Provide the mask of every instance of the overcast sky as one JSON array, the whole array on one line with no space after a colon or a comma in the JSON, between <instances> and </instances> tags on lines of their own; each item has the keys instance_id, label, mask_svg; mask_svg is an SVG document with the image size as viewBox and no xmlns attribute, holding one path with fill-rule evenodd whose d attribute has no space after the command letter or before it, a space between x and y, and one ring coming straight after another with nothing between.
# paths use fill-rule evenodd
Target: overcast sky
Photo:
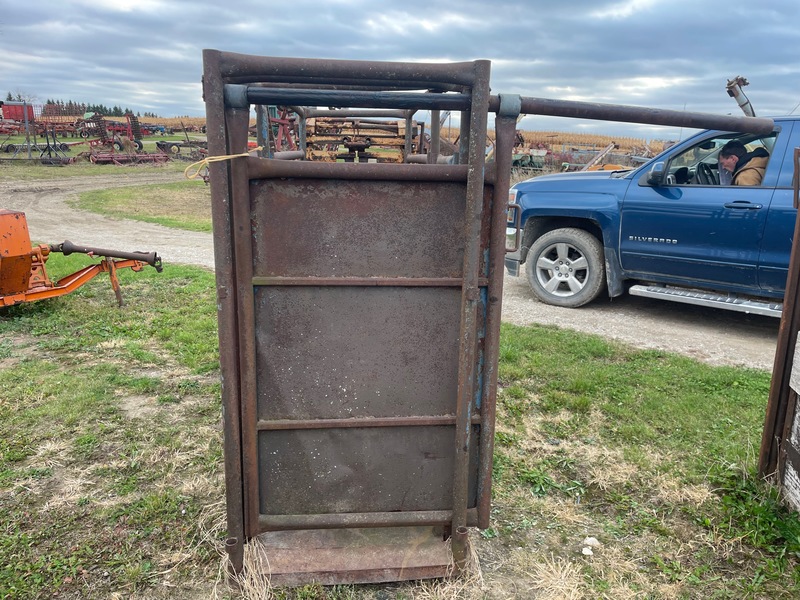
<instances>
[{"instance_id":1,"label":"overcast sky","mask_svg":"<svg viewBox=\"0 0 800 600\"><path fill-rule=\"evenodd\" d=\"M431 62L490 59L492 63L492 91L534 97L612 103L720 114L743 114L724 89L727 80L742 74L751 84L744 89L760 117L800 112L800 0L632 0L426 1L382 2L378 0L273 1L215 0L34 0L0 12L0 95L20 93L37 100L56 99L124 107L165 116L205 116L205 107L201 97L202 49L208 48L267 56ZM678 137L679 129L529 116L519 124L525 130L572 130L663 139Z\"/></svg>"}]
</instances>

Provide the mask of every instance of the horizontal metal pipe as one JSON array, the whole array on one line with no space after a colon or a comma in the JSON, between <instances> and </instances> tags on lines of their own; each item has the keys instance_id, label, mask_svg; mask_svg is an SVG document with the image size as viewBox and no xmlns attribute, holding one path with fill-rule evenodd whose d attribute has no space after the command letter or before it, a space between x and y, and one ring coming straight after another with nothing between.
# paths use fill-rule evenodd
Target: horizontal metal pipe
<instances>
[{"instance_id":1,"label":"horizontal metal pipe","mask_svg":"<svg viewBox=\"0 0 800 600\"><path fill-rule=\"evenodd\" d=\"M234 77L226 79L226 83L235 84L246 84L261 87L302 89L327 89L369 91L379 88L385 91L391 90L400 91L417 91L424 88L436 92L461 92L465 91L465 86L461 85L442 83L428 84L424 82L416 81L389 80L384 79L376 80L358 80L356 85L352 79L335 78L331 79L323 79L298 76L289 81L282 77L256 76Z\"/></svg>"},{"instance_id":2,"label":"horizontal metal pipe","mask_svg":"<svg viewBox=\"0 0 800 600\"><path fill-rule=\"evenodd\" d=\"M275 431L298 430L355 428L431 426L451 426L455 424L455 416L446 415L442 416L381 417L337 419L291 420L287 419L281 420L258 420L257 425L257 431ZM481 425L481 415L473 415L471 423L475 425Z\"/></svg>"},{"instance_id":3,"label":"horizontal metal pipe","mask_svg":"<svg viewBox=\"0 0 800 600\"><path fill-rule=\"evenodd\" d=\"M466 182L468 173L468 165L421 165L369 163L329 163L309 161L281 161L249 157L240 160L247 160L249 179L289 177L296 178L359 180L370 180L405 181Z\"/></svg>"},{"instance_id":4,"label":"horizontal metal pipe","mask_svg":"<svg viewBox=\"0 0 800 600\"><path fill-rule=\"evenodd\" d=\"M418 109L465 110L470 107L470 96L465 94L435 94L414 92L348 91L321 89L271 88L246 86L246 96L248 104L265 105L283 105L296 104L312 106L348 106L362 108L387 109ZM239 104L230 100L236 95L236 86L226 84L226 98L233 107Z\"/></svg>"},{"instance_id":5,"label":"horizontal metal pipe","mask_svg":"<svg viewBox=\"0 0 800 600\"><path fill-rule=\"evenodd\" d=\"M464 281L460 278L437 278L383 277L379 278L363 277L269 277L253 276L252 281L253 286L342 286L365 287L461 287ZM482 277L478 285L488 286L488 279Z\"/></svg>"},{"instance_id":6,"label":"horizontal metal pipe","mask_svg":"<svg viewBox=\"0 0 800 600\"><path fill-rule=\"evenodd\" d=\"M319 109L306 107L305 114L306 118L319 117L335 117L350 118L354 117L375 118L406 118L408 112L403 109L396 110L386 109L371 109L373 110L364 109L360 110L356 109Z\"/></svg>"},{"instance_id":7,"label":"horizontal metal pipe","mask_svg":"<svg viewBox=\"0 0 800 600\"><path fill-rule=\"evenodd\" d=\"M358 83L363 80L381 80L390 83L394 80L433 84L446 83L465 85L472 85L475 77L475 62L449 63L445 65L438 63L391 62L302 58L268 57L205 49L204 54L214 55L219 62L221 75L225 79L255 77L262 81L272 78L281 78L296 81L300 78L337 79Z\"/></svg>"},{"instance_id":8,"label":"horizontal metal pipe","mask_svg":"<svg viewBox=\"0 0 800 600\"><path fill-rule=\"evenodd\" d=\"M80 253L95 256L136 260L146 263L161 271L161 259L156 252L146 252L136 251L132 252L112 250L92 247L80 246L66 240L58 244L51 244L49 247L51 252L59 252L67 256L74 253Z\"/></svg>"},{"instance_id":9,"label":"horizontal metal pipe","mask_svg":"<svg viewBox=\"0 0 800 600\"><path fill-rule=\"evenodd\" d=\"M305 153L301 151L297 150L295 151L278 151L273 154L272 158L279 160L297 160L305 158Z\"/></svg>"},{"instance_id":10,"label":"horizontal metal pipe","mask_svg":"<svg viewBox=\"0 0 800 600\"><path fill-rule=\"evenodd\" d=\"M316 529L338 529L356 527L383 527L449 524L452 519L452 510L441 510L439 511L412 511L390 512L356 513L320 514L306 515L259 515L259 525L262 531ZM467 509L467 526L477 526L477 509Z\"/></svg>"},{"instance_id":11,"label":"horizontal metal pipe","mask_svg":"<svg viewBox=\"0 0 800 600\"><path fill-rule=\"evenodd\" d=\"M521 113L599 120L711 129L762 134L772 132L775 123L769 118L743 117L632 106L527 97L521 97ZM250 86L246 90L247 101L252 104L303 104L329 106L344 105L353 105L366 108L412 108L430 110L466 110L470 108L470 96L463 94L436 94L403 92L397 93L374 91L302 90L283 88L261 88ZM499 96L490 96L489 112L498 112L500 105Z\"/></svg>"},{"instance_id":12,"label":"horizontal metal pipe","mask_svg":"<svg viewBox=\"0 0 800 600\"><path fill-rule=\"evenodd\" d=\"M527 97L521 97L521 113L576 118L687 127L701 129L713 129L761 134L772 132L775 123L769 118L740 117L632 106ZM496 112L499 108L499 96L492 96L489 105L490 112Z\"/></svg>"},{"instance_id":13,"label":"horizontal metal pipe","mask_svg":"<svg viewBox=\"0 0 800 600\"><path fill-rule=\"evenodd\" d=\"M352 118L333 118L317 124L320 129L329 128L335 126L340 126L356 128L359 131L365 131L373 134L373 136L396 137L399 129L396 123L388 122L384 121L382 122L370 119ZM337 135L347 135L346 131L337 132Z\"/></svg>"}]
</instances>

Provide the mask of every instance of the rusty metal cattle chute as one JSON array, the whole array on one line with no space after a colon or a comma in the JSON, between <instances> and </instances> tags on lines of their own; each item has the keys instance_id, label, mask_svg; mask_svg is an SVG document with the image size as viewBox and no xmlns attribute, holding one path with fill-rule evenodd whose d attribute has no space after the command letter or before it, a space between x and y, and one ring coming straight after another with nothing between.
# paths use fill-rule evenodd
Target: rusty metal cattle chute
<instances>
[{"instance_id":1,"label":"rusty metal cattle chute","mask_svg":"<svg viewBox=\"0 0 800 600\"><path fill-rule=\"evenodd\" d=\"M206 50L204 80L210 154L217 156L246 151L249 105L320 105L341 107L460 110L463 118L461 164L433 165L293 162L249 157L211 166L226 434L226 478L232 567L242 568L243 543L256 537L268 547L273 581L285 583L375 581L443 576L451 565L466 560L468 526L488 526L497 357L508 175L518 103L509 110L510 129L498 126L498 145L507 146L508 161L484 165L489 89L488 61L443 65L371 63L258 58Z\"/></svg>"},{"instance_id":2,"label":"rusty metal cattle chute","mask_svg":"<svg viewBox=\"0 0 800 600\"><path fill-rule=\"evenodd\" d=\"M450 552L441 540L449 538L456 567L465 564L468 526L488 527L507 193L517 117L521 112L623 121L751 131L772 130L772 121L490 94L488 61L447 64L393 63L260 57L205 50L204 83L210 156L232 158L210 165L222 367L229 550L234 571L243 567L244 544L257 540L266 545L273 583L382 581L441 576L449 570ZM250 105L327 107L408 111L431 110L432 155L417 164L320 163L239 156L246 152ZM460 112L459 147L450 164L435 164L440 110ZM487 113L497 113L495 163L485 164Z\"/></svg>"}]
</instances>

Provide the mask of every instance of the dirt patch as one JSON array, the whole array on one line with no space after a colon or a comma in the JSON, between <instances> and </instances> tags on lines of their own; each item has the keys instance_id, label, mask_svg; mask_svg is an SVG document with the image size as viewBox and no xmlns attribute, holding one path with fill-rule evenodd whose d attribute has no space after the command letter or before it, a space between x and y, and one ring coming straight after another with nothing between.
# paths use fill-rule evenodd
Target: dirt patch
<instances>
[{"instance_id":1,"label":"dirt patch","mask_svg":"<svg viewBox=\"0 0 800 600\"><path fill-rule=\"evenodd\" d=\"M4 337L0 344L0 369L4 369L14 367L24 360L37 354L37 342L33 336L22 334L9 334Z\"/></svg>"},{"instance_id":2,"label":"dirt patch","mask_svg":"<svg viewBox=\"0 0 800 600\"><path fill-rule=\"evenodd\" d=\"M32 241L46 243L57 243L67 239L81 245L133 251L158 251L166 267L170 264L189 264L210 268L214 268L212 234L179 230L155 224L107 217L69 207L68 202L84 191L185 181L182 173L124 169L112 176L91 176L67 177L59 181L12 181L0 186L0 208L25 212Z\"/></svg>"},{"instance_id":3,"label":"dirt patch","mask_svg":"<svg viewBox=\"0 0 800 600\"><path fill-rule=\"evenodd\" d=\"M124 414L130 418L144 418L156 414L159 409L155 398L141 395L127 396L120 399L119 405Z\"/></svg>"}]
</instances>

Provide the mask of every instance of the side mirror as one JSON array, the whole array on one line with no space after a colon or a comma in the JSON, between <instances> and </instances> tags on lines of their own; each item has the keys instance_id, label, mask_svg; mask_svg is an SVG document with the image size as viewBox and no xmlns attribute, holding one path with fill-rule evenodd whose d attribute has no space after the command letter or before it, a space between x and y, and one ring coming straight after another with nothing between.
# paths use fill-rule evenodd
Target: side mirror
<instances>
[{"instance_id":1,"label":"side mirror","mask_svg":"<svg viewBox=\"0 0 800 600\"><path fill-rule=\"evenodd\" d=\"M657 162L653 164L648 173L647 181L649 185L658 186L663 185L666 170L664 162Z\"/></svg>"}]
</instances>

